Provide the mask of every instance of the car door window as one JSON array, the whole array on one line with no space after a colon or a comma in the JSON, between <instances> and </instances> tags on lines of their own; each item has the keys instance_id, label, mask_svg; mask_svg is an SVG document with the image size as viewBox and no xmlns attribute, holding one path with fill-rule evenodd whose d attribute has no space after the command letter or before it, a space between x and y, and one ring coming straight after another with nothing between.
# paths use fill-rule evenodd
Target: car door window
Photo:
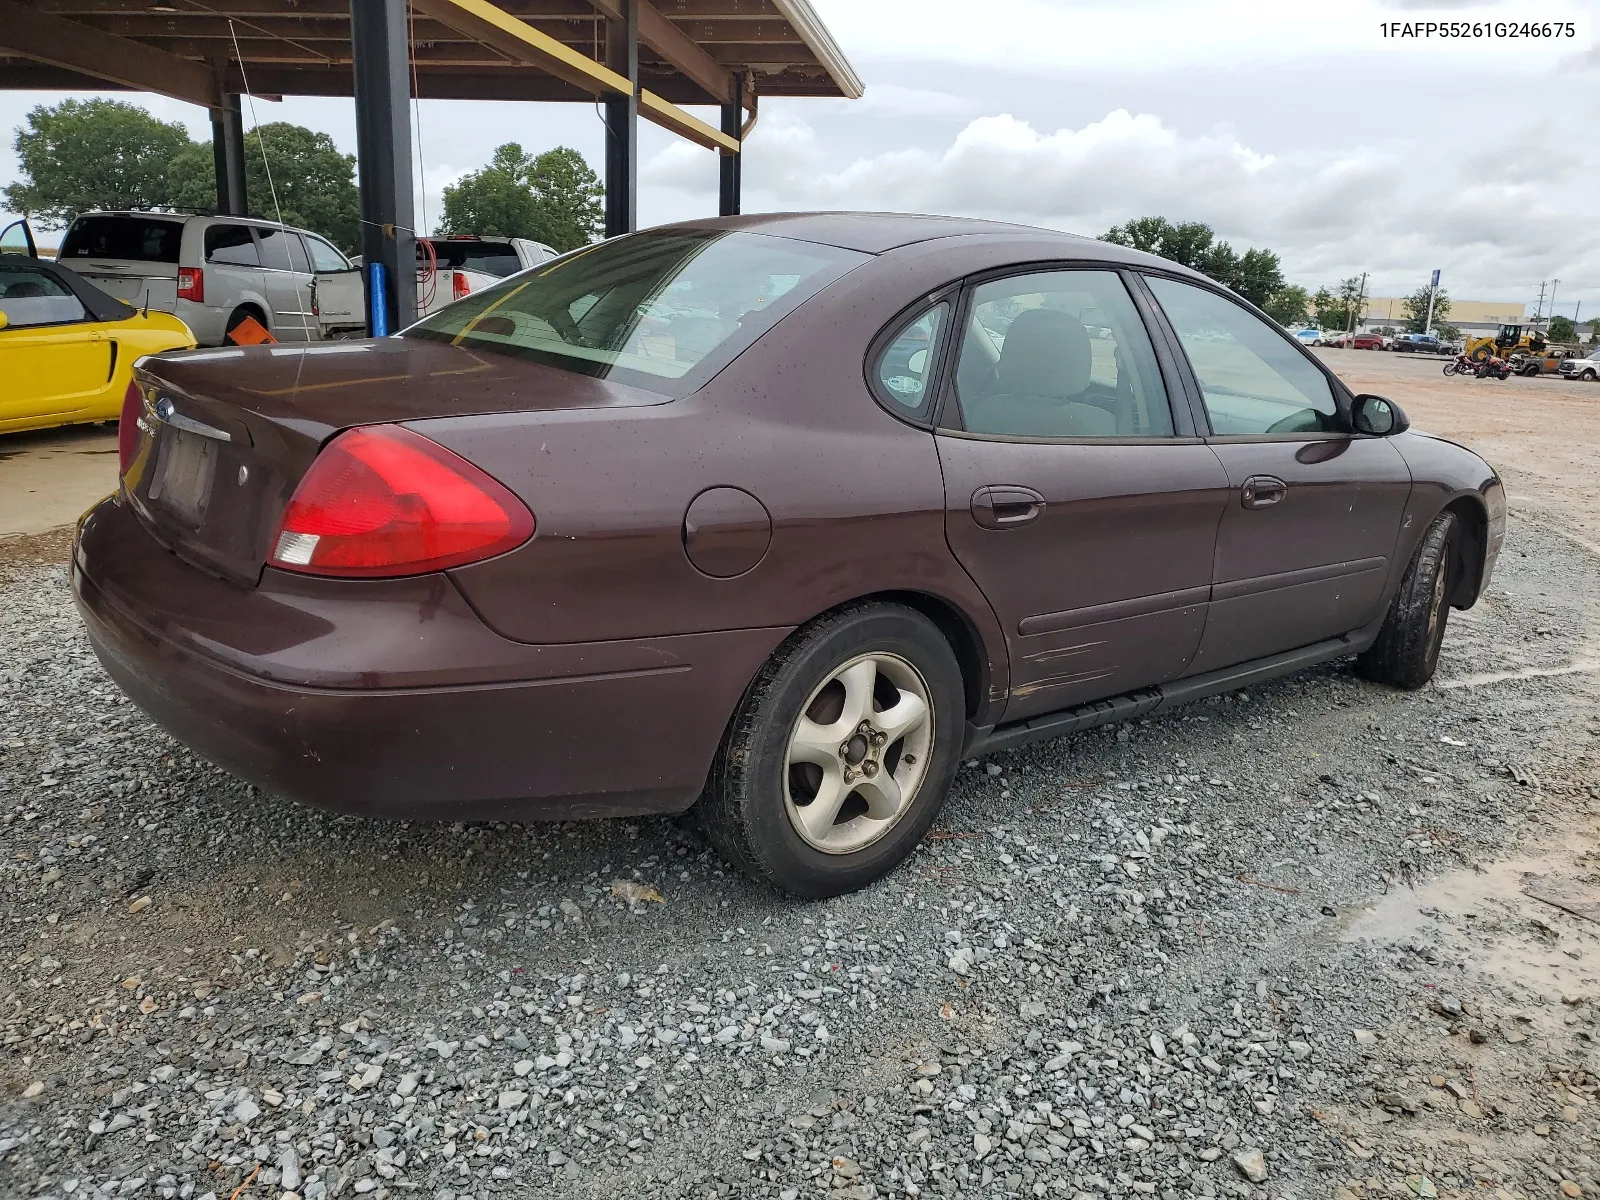
<instances>
[{"instance_id":1,"label":"car door window","mask_svg":"<svg viewBox=\"0 0 1600 1200\"><path fill-rule=\"evenodd\" d=\"M206 262L243 267L256 267L261 265L255 242L249 227L240 225L216 225L206 228L204 240Z\"/></svg>"},{"instance_id":2,"label":"car door window","mask_svg":"<svg viewBox=\"0 0 1600 1200\"><path fill-rule=\"evenodd\" d=\"M331 244L316 236L307 235L305 239L309 249L314 271L321 273L343 271L349 268L350 264Z\"/></svg>"},{"instance_id":3,"label":"car door window","mask_svg":"<svg viewBox=\"0 0 1600 1200\"><path fill-rule=\"evenodd\" d=\"M260 245L260 261L262 266L269 269L286 271L291 269L288 247L290 236L286 231L281 229L256 227L255 231Z\"/></svg>"},{"instance_id":4,"label":"car door window","mask_svg":"<svg viewBox=\"0 0 1600 1200\"><path fill-rule=\"evenodd\" d=\"M1063 438L1171 437L1174 431L1170 407L1148 334L1120 276L1113 271L1068 269L1012 276L983 283L974 288L962 338L955 383L964 428L971 433L1005 436Z\"/></svg>"},{"instance_id":5,"label":"car door window","mask_svg":"<svg viewBox=\"0 0 1600 1200\"><path fill-rule=\"evenodd\" d=\"M83 322L88 315L82 303L64 286L45 272L7 265L0 267L0 313L5 313L8 329Z\"/></svg>"},{"instance_id":6,"label":"car door window","mask_svg":"<svg viewBox=\"0 0 1600 1200\"><path fill-rule=\"evenodd\" d=\"M312 269L310 261L300 235L288 232L285 236L292 270L304 274L310 274Z\"/></svg>"},{"instance_id":7,"label":"car door window","mask_svg":"<svg viewBox=\"0 0 1600 1200\"><path fill-rule=\"evenodd\" d=\"M948 302L942 302L922 312L904 323L877 357L872 376L880 395L892 403L894 410L910 415L923 409L928 398L927 389L936 360L942 332L948 321L950 306Z\"/></svg>"},{"instance_id":8,"label":"car door window","mask_svg":"<svg viewBox=\"0 0 1600 1200\"><path fill-rule=\"evenodd\" d=\"M1148 282L1179 338L1200 387L1213 432L1219 436L1280 435L1343 431L1332 389L1326 376L1280 333L1241 306L1209 290L1166 278L1148 277Z\"/></svg>"}]
</instances>

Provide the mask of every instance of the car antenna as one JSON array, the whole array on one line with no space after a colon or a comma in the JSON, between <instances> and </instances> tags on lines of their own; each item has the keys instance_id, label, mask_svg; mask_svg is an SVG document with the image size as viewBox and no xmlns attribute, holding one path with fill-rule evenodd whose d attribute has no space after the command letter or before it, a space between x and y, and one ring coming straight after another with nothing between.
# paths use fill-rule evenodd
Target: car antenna
<instances>
[{"instance_id":1,"label":"car antenna","mask_svg":"<svg viewBox=\"0 0 1600 1200\"><path fill-rule=\"evenodd\" d=\"M141 313L141 317L147 317L148 315L150 300L150 290L147 286L144 304Z\"/></svg>"}]
</instances>

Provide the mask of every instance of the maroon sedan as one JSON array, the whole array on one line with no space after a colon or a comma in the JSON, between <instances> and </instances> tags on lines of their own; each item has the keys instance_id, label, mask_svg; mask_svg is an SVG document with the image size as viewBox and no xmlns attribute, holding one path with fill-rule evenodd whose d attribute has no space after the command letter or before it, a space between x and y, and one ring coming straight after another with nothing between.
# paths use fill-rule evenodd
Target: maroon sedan
<instances>
[{"instance_id":1,"label":"maroon sedan","mask_svg":"<svg viewBox=\"0 0 1600 1200\"><path fill-rule=\"evenodd\" d=\"M676 812L696 805L709 839L751 875L814 897L861 887L898 864L934 822L960 758L1144 714L1347 655L1365 677L1415 689L1433 674L1449 608L1472 606L1487 582L1504 532L1504 493L1491 467L1461 447L1413 431L1393 401L1350 392L1275 323L1195 272L1099 241L997 224L940 218L842 214L749 217L674 226L598 244L504 280L383 341L197 352L144 362L125 408L121 489L81 521L72 582L96 652L117 683L146 711L202 754L271 790L328 808L385 816L524 819Z\"/></svg>"}]
</instances>

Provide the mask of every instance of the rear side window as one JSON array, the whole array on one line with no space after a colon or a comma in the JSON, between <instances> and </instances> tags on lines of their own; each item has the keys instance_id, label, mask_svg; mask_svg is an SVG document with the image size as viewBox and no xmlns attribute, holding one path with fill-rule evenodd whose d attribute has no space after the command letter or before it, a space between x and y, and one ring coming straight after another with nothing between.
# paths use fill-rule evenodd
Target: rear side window
<instances>
[{"instance_id":1,"label":"rear side window","mask_svg":"<svg viewBox=\"0 0 1600 1200\"><path fill-rule=\"evenodd\" d=\"M209 226L205 232L205 257L207 262L244 267L255 267L260 265L256 244L249 227L233 225Z\"/></svg>"},{"instance_id":2,"label":"rear side window","mask_svg":"<svg viewBox=\"0 0 1600 1200\"><path fill-rule=\"evenodd\" d=\"M291 269L289 245L290 235L282 229L257 227L255 231L259 240L261 265L269 269L286 271Z\"/></svg>"},{"instance_id":3,"label":"rear side window","mask_svg":"<svg viewBox=\"0 0 1600 1200\"><path fill-rule=\"evenodd\" d=\"M113 259L178 264L183 223L139 216L101 215L78 218L67 231L57 257L62 261L88 258Z\"/></svg>"},{"instance_id":4,"label":"rear side window","mask_svg":"<svg viewBox=\"0 0 1600 1200\"><path fill-rule=\"evenodd\" d=\"M1155 355L1142 321L1120 277L1114 271L1065 269L990 280L974 288L957 371L957 394L966 431L999 436L1058 438L1171 437L1175 429Z\"/></svg>"},{"instance_id":5,"label":"rear side window","mask_svg":"<svg viewBox=\"0 0 1600 1200\"><path fill-rule=\"evenodd\" d=\"M943 331L948 322L950 307L949 302L941 302L906 322L879 354L872 374L878 392L906 415L921 411L928 398L928 387L937 357Z\"/></svg>"},{"instance_id":6,"label":"rear side window","mask_svg":"<svg viewBox=\"0 0 1600 1200\"><path fill-rule=\"evenodd\" d=\"M1148 282L1177 334L1199 384L1213 432L1218 435L1285 435L1341 430L1331 386L1322 372L1273 328L1237 304L1203 288L1160 277L1148 277Z\"/></svg>"},{"instance_id":7,"label":"rear side window","mask_svg":"<svg viewBox=\"0 0 1600 1200\"><path fill-rule=\"evenodd\" d=\"M311 273L311 265L301 237L296 233L291 232L285 234L292 270L302 273Z\"/></svg>"},{"instance_id":8,"label":"rear side window","mask_svg":"<svg viewBox=\"0 0 1600 1200\"><path fill-rule=\"evenodd\" d=\"M12 266L0 266L0 313L5 313L8 328L63 324L85 320L87 314L81 302L58 281L45 272Z\"/></svg>"},{"instance_id":9,"label":"rear side window","mask_svg":"<svg viewBox=\"0 0 1600 1200\"><path fill-rule=\"evenodd\" d=\"M478 291L412 325L404 335L518 357L586 375L608 378L675 397L688 395L802 303L870 256L831 246L740 231L641 233L606 241Z\"/></svg>"}]
</instances>

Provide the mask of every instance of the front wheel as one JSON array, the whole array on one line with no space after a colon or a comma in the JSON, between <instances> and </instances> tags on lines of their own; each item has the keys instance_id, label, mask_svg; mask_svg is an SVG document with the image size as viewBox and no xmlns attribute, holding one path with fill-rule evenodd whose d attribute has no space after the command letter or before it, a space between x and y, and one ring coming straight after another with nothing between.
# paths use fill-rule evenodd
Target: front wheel
<instances>
[{"instance_id":1,"label":"front wheel","mask_svg":"<svg viewBox=\"0 0 1600 1200\"><path fill-rule=\"evenodd\" d=\"M752 878L809 898L826 898L857 890L891 872L914 848L938 816L959 760L965 713L962 674L948 642L927 616L897 605L865 604L829 614L796 632L777 650L746 691L724 737L696 812L707 837L723 856Z\"/></svg>"},{"instance_id":2,"label":"front wheel","mask_svg":"<svg viewBox=\"0 0 1600 1200\"><path fill-rule=\"evenodd\" d=\"M1447 512L1438 515L1425 532L1393 600L1375 643L1355 660L1357 673L1368 679L1408 691L1425 686L1435 672L1447 622L1452 546L1456 529L1455 515Z\"/></svg>"},{"instance_id":3,"label":"front wheel","mask_svg":"<svg viewBox=\"0 0 1600 1200\"><path fill-rule=\"evenodd\" d=\"M1583 382L1595 382L1600 376L1597 372L1591 369L1583 372L1580 377Z\"/></svg>"},{"instance_id":4,"label":"front wheel","mask_svg":"<svg viewBox=\"0 0 1600 1200\"><path fill-rule=\"evenodd\" d=\"M1443 368L1443 374L1446 376L1452 376L1458 373L1459 369L1459 364L1453 362L1446 364Z\"/></svg>"}]
</instances>

